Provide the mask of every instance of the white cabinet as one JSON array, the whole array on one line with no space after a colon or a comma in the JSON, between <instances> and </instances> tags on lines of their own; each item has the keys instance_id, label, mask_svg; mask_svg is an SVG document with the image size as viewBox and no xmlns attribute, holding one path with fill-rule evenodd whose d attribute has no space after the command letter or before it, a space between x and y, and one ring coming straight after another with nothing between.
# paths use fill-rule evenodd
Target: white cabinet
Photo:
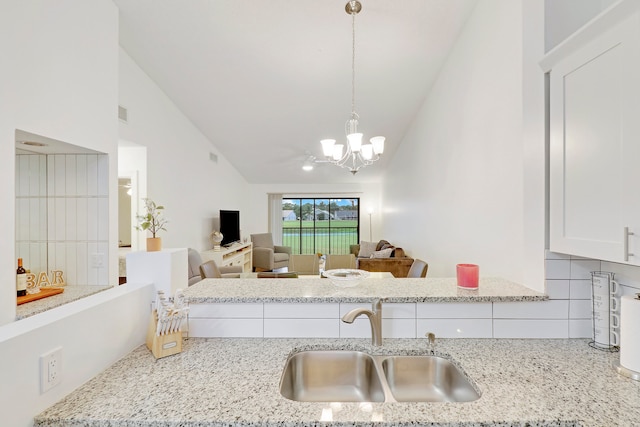
<instances>
[{"instance_id":1,"label":"white cabinet","mask_svg":"<svg viewBox=\"0 0 640 427\"><path fill-rule=\"evenodd\" d=\"M550 131L549 164L549 244L552 251L617 262L640 264L640 106L640 19L637 6L624 1L623 8L615 9L596 20L549 54L542 64L549 73L549 127ZM625 237L625 226L634 234Z\"/></svg>"},{"instance_id":2,"label":"white cabinet","mask_svg":"<svg viewBox=\"0 0 640 427\"><path fill-rule=\"evenodd\" d=\"M202 261L214 260L218 267L225 266L243 266L243 272L252 272L252 242L248 242L246 243L235 243L229 247L222 247L219 251L213 250L213 249L201 252Z\"/></svg>"}]
</instances>

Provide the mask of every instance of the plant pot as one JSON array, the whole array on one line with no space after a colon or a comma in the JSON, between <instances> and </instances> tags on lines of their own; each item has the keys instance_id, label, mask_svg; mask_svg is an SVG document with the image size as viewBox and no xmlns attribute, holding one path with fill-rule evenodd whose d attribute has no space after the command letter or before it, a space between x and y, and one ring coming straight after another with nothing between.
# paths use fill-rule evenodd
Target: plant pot
<instances>
[{"instance_id":1,"label":"plant pot","mask_svg":"<svg viewBox=\"0 0 640 427\"><path fill-rule=\"evenodd\" d=\"M148 253L149 252L156 251L160 251L162 248L162 242L161 238L147 238L147 242L146 244Z\"/></svg>"}]
</instances>

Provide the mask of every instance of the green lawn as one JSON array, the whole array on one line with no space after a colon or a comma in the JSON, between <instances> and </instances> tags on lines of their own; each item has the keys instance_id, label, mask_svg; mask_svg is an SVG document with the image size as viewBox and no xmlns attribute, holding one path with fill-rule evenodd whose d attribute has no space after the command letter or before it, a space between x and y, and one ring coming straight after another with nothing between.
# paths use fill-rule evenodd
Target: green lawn
<instances>
[{"instance_id":1,"label":"green lawn","mask_svg":"<svg viewBox=\"0 0 640 427\"><path fill-rule=\"evenodd\" d=\"M292 253L299 253L308 254L317 253L348 254L350 249L349 246L358 242L358 237L357 228L358 222L355 220L348 220L330 221L302 221L302 238L300 238L300 221L283 221L283 245L292 247Z\"/></svg>"}]
</instances>

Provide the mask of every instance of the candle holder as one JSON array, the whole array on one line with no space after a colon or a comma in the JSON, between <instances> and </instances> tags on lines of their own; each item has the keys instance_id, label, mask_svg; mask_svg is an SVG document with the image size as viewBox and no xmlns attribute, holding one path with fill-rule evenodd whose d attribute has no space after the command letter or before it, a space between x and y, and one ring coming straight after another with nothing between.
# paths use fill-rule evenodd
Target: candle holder
<instances>
[{"instance_id":1,"label":"candle holder","mask_svg":"<svg viewBox=\"0 0 640 427\"><path fill-rule=\"evenodd\" d=\"M479 266L474 264L456 264L457 282L457 286L462 288L469 289L478 289L479 283Z\"/></svg>"}]
</instances>

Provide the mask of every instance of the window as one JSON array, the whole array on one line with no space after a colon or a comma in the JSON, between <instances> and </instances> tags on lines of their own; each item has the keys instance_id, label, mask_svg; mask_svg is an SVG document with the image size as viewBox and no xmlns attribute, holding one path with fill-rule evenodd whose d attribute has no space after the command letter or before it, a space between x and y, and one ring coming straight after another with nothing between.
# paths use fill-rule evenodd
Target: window
<instances>
[{"instance_id":1,"label":"window","mask_svg":"<svg viewBox=\"0 0 640 427\"><path fill-rule=\"evenodd\" d=\"M283 198L282 205L282 245L291 247L294 254L312 254L316 253L331 254L348 254L350 250L350 245L359 243L359 198L350 198L346 199L338 198Z\"/></svg>"}]
</instances>

